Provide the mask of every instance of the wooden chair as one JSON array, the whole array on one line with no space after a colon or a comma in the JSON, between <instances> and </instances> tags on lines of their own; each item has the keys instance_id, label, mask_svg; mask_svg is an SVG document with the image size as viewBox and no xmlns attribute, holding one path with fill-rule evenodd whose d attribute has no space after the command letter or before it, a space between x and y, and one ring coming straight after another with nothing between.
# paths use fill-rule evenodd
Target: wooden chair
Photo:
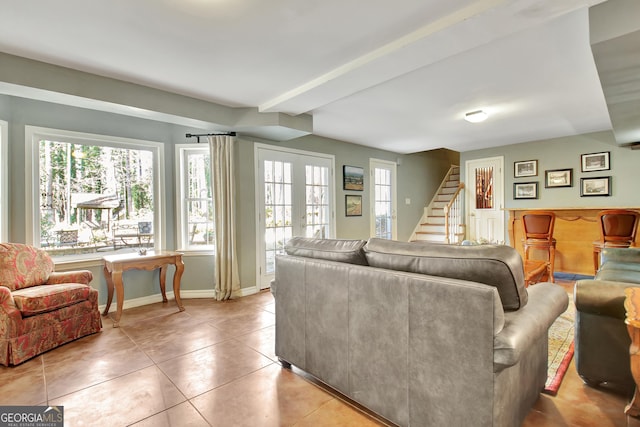
<instances>
[{"instance_id":1,"label":"wooden chair","mask_svg":"<svg viewBox=\"0 0 640 427\"><path fill-rule=\"evenodd\" d=\"M547 274L546 280L554 282L553 272L554 272L556 241L553 237L553 233L555 222L555 213L550 211L525 211L522 215L522 219L524 231L524 256L525 278L526 285L533 284L539 281L541 266L545 265ZM543 250L547 252L547 257L544 261L530 259L530 249Z\"/></svg>"},{"instance_id":2,"label":"wooden chair","mask_svg":"<svg viewBox=\"0 0 640 427\"><path fill-rule=\"evenodd\" d=\"M634 246L640 215L637 211L621 209L602 210L598 214L598 222L600 234L600 239L593 242L593 256L594 270L597 274L599 267L600 256L602 249L606 247L619 248L626 248Z\"/></svg>"}]
</instances>

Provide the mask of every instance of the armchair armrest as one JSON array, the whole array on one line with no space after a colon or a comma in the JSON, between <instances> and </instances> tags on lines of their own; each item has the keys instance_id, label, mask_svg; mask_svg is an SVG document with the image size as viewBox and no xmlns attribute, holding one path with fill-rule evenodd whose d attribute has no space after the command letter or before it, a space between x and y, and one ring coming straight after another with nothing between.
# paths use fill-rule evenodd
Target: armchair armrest
<instances>
[{"instance_id":1,"label":"armchair armrest","mask_svg":"<svg viewBox=\"0 0 640 427\"><path fill-rule=\"evenodd\" d=\"M18 335L19 326L22 319L21 313L15 305L10 289L4 286L0 286L0 337L9 337Z\"/></svg>"},{"instance_id":2,"label":"armchair armrest","mask_svg":"<svg viewBox=\"0 0 640 427\"><path fill-rule=\"evenodd\" d=\"M87 270L76 270L78 271L58 272L52 272L49 277L45 285L57 284L72 283L79 283L88 285L93 279L93 275L91 271Z\"/></svg>"},{"instance_id":3,"label":"armchair armrest","mask_svg":"<svg viewBox=\"0 0 640 427\"><path fill-rule=\"evenodd\" d=\"M529 296L527 305L517 311L505 312L505 326L494 338L494 372L498 372L507 367L512 366L518 362L522 354L528 351L534 343L543 336L547 336L548 330L555 320L567 309L569 300L567 293L561 286L550 283L540 283L527 288Z\"/></svg>"},{"instance_id":4,"label":"armchair armrest","mask_svg":"<svg viewBox=\"0 0 640 427\"><path fill-rule=\"evenodd\" d=\"M576 282L574 290L574 300L577 312L580 312L605 316L620 319L624 319L626 315L624 307L624 301L625 297L624 290L629 287L633 287L633 283L604 280L580 280Z\"/></svg>"}]
</instances>

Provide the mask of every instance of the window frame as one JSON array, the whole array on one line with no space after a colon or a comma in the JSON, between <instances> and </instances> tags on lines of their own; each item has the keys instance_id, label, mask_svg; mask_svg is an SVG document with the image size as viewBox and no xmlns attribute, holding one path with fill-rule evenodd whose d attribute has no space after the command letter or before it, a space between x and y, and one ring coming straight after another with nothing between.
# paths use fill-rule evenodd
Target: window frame
<instances>
[{"instance_id":1,"label":"window frame","mask_svg":"<svg viewBox=\"0 0 640 427\"><path fill-rule=\"evenodd\" d=\"M175 149L177 186L176 187L176 239L178 250L182 252L187 252L191 254L215 255L215 245L203 245L193 246L189 245L188 217L187 198L188 193L187 158L187 154L202 152L210 155L210 150L207 144L188 143L176 145Z\"/></svg>"},{"instance_id":2,"label":"window frame","mask_svg":"<svg viewBox=\"0 0 640 427\"><path fill-rule=\"evenodd\" d=\"M8 122L0 120L0 201L0 242L4 242L9 241L8 227L9 219L9 213L8 208L9 204L8 181Z\"/></svg>"},{"instance_id":3,"label":"window frame","mask_svg":"<svg viewBox=\"0 0 640 427\"><path fill-rule=\"evenodd\" d=\"M39 164L39 143L40 139L58 140L78 144L151 151L153 159L153 193L154 221L153 225L154 235L154 250L162 250L166 245L165 206L164 195L162 190L165 186L164 155L164 144L159 142L80 132L33 126L26 125L25 131L25 240L27 244L40 247L40 233L39 188L33 188L39 181L40 177ZM52 257L56 263L75 263L81 261L91 261L100 260L104 254L118 253L118 251L106 253L77 254Z\"/></svg>"}]
</instances>

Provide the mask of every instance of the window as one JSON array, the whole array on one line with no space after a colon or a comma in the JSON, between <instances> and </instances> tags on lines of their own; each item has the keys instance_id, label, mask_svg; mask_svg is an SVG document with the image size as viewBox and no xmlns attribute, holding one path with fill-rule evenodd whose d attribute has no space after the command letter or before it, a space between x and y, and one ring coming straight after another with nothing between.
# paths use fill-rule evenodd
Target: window
<instances>
[{"instance_id":1,"label":"window","mask_svg":"<svg viewBox=\"0 0 640 427\"><path fill-rule=\"evenodd\" d=\"M177 198L178 224L178 239L181 250L203 250L210 251L214 249L215 235L211 178L210 152L208 146L193 144L182 144L176 148L177 152L179 182Z\"/></svg>"},{"instance_id":2,"label":"window","mask_svg":"<svg viewBox=\"0 0 640 427\"><path fill-rule=\"evenodd\" d=\"M8 185L8 139L7 122L3 121L0 121L0 242L5 242L9 240L8 231L8 208L9 204Z\"/></svg>"},{"instance_id":3,"label":"window","mask_svg":"<svg viewBox=\"0 0 640 427\"><path fill-rule=\"evenodd\" d=\"M396 164L391 162L374 159L370 159L370 169L372 181L371 193L372 205L371 235L379 238L390 239L395 239L397 234L396 197Z\"/></svg>"},{"instance_id":4,"label":"window","mask_svg":"<svg viewBox=\"0 0 640 427\"><path fill-rule=\"evenodd\" d=\"M46 250L54 257L90 258L106 252L137 249L144 247L162 247L162 212L159 188L163 188L161 174L162 144L153 142L110 137L26 126L27 163L27 177L32 179L27 184L27 190L32 192L27 208L27 241Z\"/></svg>"}]
</instances>

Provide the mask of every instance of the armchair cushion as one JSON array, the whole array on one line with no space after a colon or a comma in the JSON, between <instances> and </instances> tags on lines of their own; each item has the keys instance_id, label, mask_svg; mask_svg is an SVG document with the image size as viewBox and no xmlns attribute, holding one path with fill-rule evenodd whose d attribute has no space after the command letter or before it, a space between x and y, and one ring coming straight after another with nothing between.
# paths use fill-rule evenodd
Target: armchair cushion
<instances>
[{"instance_id":1,"label":"armchair cushion","mask_svg":"<svg viewBox=\"0 0 640 427\"><path fill-rule=\"evenodd\" d=\"M11 243L0 243L0 285L5 286L13 291L20 289L43 284L48 280L50 274L53 270L54 266L53 262L46 252L37 248L23 244Z\"/></svg>"},{"instance_id":2,"label":"armchair cushion","mask_svg":"<svg viewBox=\"0 0 640 427\"><path fill-rule=\"evenodd\" d=\"M23 317L26 317L52 311L75 304L81 301L87 301L93 289L87 285L71 283L72 284L63 284L39 286L18 290L13 292L13 298L16 306L21 312Z\"/></svg>"}]
</instances>

